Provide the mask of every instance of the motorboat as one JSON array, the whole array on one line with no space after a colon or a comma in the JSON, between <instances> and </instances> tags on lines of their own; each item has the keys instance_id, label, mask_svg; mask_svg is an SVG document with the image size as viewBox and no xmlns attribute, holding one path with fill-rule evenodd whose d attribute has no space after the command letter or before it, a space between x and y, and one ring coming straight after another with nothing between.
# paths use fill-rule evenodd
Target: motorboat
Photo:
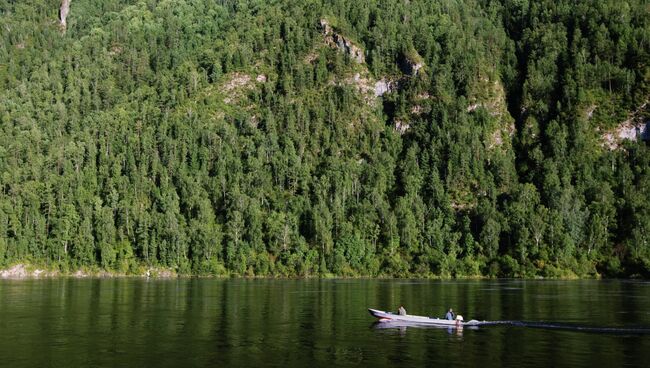
<instances>
[{"instance_id":1,"label":"motorboat","mask_svg":"<svg viewBox=\"0 0 650 368\"><path fill-rule=\"evenodd\" d=\"M457 315L454 320L424 316L412 315L402 315L391 312L368 308L368 310L371 315L379 320L379 322L384 322L393 324L416 325L425 325L449 327L456 328L466 326L475 326L481 323L476 320L465 321L461 315Z\"/></svg>"}]
</instances>

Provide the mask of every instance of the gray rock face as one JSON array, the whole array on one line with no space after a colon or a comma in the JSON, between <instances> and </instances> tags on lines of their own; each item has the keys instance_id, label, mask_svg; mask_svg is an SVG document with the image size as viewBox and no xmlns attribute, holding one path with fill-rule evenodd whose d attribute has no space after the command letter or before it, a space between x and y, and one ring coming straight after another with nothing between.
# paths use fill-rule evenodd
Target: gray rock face
<instances>
[{"instance_id":1,"label":"gray rock face","mask_svg":"<svg viewBox=\"0 0 650 368\"><path fill-rule=\"evenodd\" d=\"M332 32L331 26L330 26L328 21L325 19L321 19L320 22L321 29L324 34L326 36L331 34Z\"/></svg>"},{"instance_id":2,"label":"gray rock face","mask_svg":"<svg viewBox=\"0 0 650 368\"><path fill-rule=\"evenodd\" d=\"M348 40L342 36L334 32L333 36L333 40L339 49L345 53L348 54L351 59L358 63L364 63L365 59L363 51L358 47L353 44Z\"/></svg>"},{"instance_id":3,"label":"gray rock face","mask_svg":"<svg viewBox=\"0 0 650 368\"><path fill-rule=\"evenodd\" d=\"M423 63L414 61L406 57L403 57L400 61L399 65L402 71L406 74L412 76L416 76L421 68L423 67Z\"/></svg>"},{"instance_id":4,"label":"gray rock face","mask_svg":"<svg viewBox=\"0 0 650 368\"><path fill-rule=\"evenodd\" d=\"M393 88L393 83L389 81L383 79L376 82L374 88L374 93L376 97L382 96L384 94L391 91Z\"/></svg>"},{"instance_id":5,"label":"gray rock face","mask_svg":"<svg viewBox=\"0 0 650 368\"><path fill-rule=\"evenodd\" d=\"M67 24L66 20L69 13L71 0L62 0L61 3L59 14L60 22L61 27L65 30L67 26Z\"/></svg>"},{"instance_id":6,"label":"gray rock face","mask_svg":"<svg viewBox=\"0 0 650 368\"><path fill-rule=\"evenodd\" d=\"M646 141L650 141L650 120L647 121L639 127L640 132L640 136L642 140Z\"/></svg>"},{"instance_id":7,"label":"gray rock face","mask_svg":"<svg viewBox=\"0 0 650 368\"><path fill-rule=\"evenodd\" d=\"M326 43L333 47L335 47L350 57L351 59L360 64L365 62L365 58L364 51L359 47L354 44L348 39L335 31L326 19L320 19L320 28L325 38Z\"/></svg>"},{"instance_id":8,"label":"gray rock face","mask_svg":"<svg viewBox=\"0 0 650 368\"><path fill-rule=\"evenodd\" d=\"M615 128L603 132L601 136L602 142L602 146L612 150L619 148L620 143L624 140L639 141L637 140L650 141L650 120L648 117L648 105L648 100L634 111L629 114L629 118L621 123ZM587 109L587 117L590 117L591 113L598 107L594 106ZM599 132L599 127L595 129Z\"/></svg>"},{"instance_id":9,"label":"gray rock face","mask_svg":"<svg viewBox=\"0 0 650 368\"><path fill-rule=\"evenodd\" d=\"M631 123L624 124L619 127L617 131L618 138L623 139L627 139L635 141L639 139L644 140L650 139L650 120L645 122L635 124Z\"/></svg>"},{"instance_id":10,"label":"gray rock face","mask_svg":"<svg viewBox=\"0 0 650 368\"><path fill-rule=\"evenodd\" d=\"M627 139L633 141L641 140L646 141L650 141L650 121L636 123L629 121L624 122L612 131L606 132L602 137L604 142L604 146L611 150L617 149L622 140Z\"/></svg>"}]
</instances>

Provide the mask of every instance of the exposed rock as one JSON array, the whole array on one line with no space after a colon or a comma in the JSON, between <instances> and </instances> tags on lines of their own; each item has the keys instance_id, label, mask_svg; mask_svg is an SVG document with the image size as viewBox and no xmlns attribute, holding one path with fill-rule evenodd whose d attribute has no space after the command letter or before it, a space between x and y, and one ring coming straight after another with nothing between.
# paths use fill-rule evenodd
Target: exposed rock
<instances>
[{"instance_id":1,"label":"exposed rock","mask_svg":"<svg viewBox=\"0 0 650 368\"><path fill-rule=\"evenodd\" d=\"M397 83L386 79L382 79L376 82L370 75L366 69L361 73L355 73L354 75L341 79L334 79L329 82L330 85L345 86L353 86L359 93L363 94L364 99L368 105L375 105L380 97L384 94L393 90L397 87Z\"/></svg>"},{"instance_id":2,"label":"exposed rock","mask_svg":"<svg viewBox=\"0 0 650 368\"><path fill-rule=\"evenodd\" d=\"M646 121L645 124L640 127L640 138L645 141L650 141L650 120L648 121Z\"/></svg>"},{"instance_id":3,"label":"exposed rock","mask_svg":"<svg viewBox=\"0 0 650 368\"><path fill-rule=\"evenodd\" d=\"M421 105L413 105L411 108L411 113L417 115L421 114L423 110L423 109Z\"/></svg>"},{"instance_id":4,"label":"exposed rock","mask_svg":"<svg viewBox=\"0 0 650 368\"><path fill-rule=\"evenodd\" d=\"M591 119L593 116L593 114L597 107L597 105L592 105L585 111L587 119Z\"/></svg>"},{"instance_id":5,"label":"exposed rock","mask_svg":"<svg viewBox=\"0 0 650 368\"><path fill-rule=\"evenodd\" d=\"M611 150L617 149L623 140L628 139L632 141L636 141L639 139L646 141L650 140L650 121L640 122L635 123L631 120L627 120L621 124L612 131L607 132L602 135L603 142L603 146Z\"/></svg>"},{"instance_id":6,"label":"exposed rock","mask_svg":"<svg viewBox=\"0 0 650 368\"><path fill-rule=\"evenodd\" d=\"M423 63L413 63L411 66L412 71L411 74L416 76L419 71L424 65Z\"/></svg>"},{"instance_id":7,"label":"exposed rock","mask_svg":"<svg viewBox=\"0 0 650 368\"><path fill-rule=\"evenodd\" d=\"M332 40L336 45L338 49L346 53L351 59L360 64L365 62L365 59L363 51L349 40L339 34L335 33L332 36Z\"/></svg>"},{"instance_id":8,"label":"exposed rock","mask_svg":"<svg viewBox=\"0 0 650 368\"><path fill-rule=\"evenodd\" d=\"M33 278L54 276L57 274L54 272L50 272L40 269L30 270L23 264L17 264L8 269L0 271L0 279L14 279Z\"/></svg>"},{"instance_id":9,"label":"exposed rock","mask_svg":"<svg viewBox=\"0 0 650 368\"><path fill-rule=\"evenodd\" d=\"M151 269L147 269L147 270L143 276L147 277L147 278L151 277L152 278L170 278L177 277L177 274L172 269L160 268L149 268Z\"/></svg>"},{"instance_id":10,"label":"exposed rock","mask_svg":"<svg viewBox=\"0 0 650 368\"><path fill-rule=\"evenodd\" d=\"M24 265L20 264L14 266L9 269L0 271L0 278L6 279L7 278L23 278L27 276L27 272Z\"/></svg>"},{"instance_id":11,"label":"exposed rock","mask_svg":"<svg viewBox=\"0 0 650 368\"><path fill-rule=\"evenodd\" d=\"M326 19L320 19L321 30L325 37L326 43L333 47L335 47L350 57L351 59L360 64L365 62L364 51L359 47L354 44L351 40L336 32L335 32Z\"/></svg>"},{"instance_id":12,"label":"exposed rock","mask_svg":"<svg viewBox=\"0 0 650 368\"><path fill-rule=\"evenodd\" d=\"M85 272L81 270L77 270L76 272L72 274L73 277L80 278L85 278L89 276L88 273Z\"/></svg>"},{"instance_id":13,"label":"exposed rock","mask_svg":"<svg viewBox=\"0 0 650 368\"><path fill-rule=\"evenodd\" d=\"M249 75L237 73L234 73L229 81L224 85L224 89L229 92L235 89L240 88L245 86L250 82L251 78Z\"/></svg>"},{"instance_id":14,"label":"exposed rock","mask_svg":"<svg viewBox=\"0 0 650 368\"><path fill-rule=\"evenodd\" d=\"M629 118L612 130L606 131L601 137L603 142L602 146L611 150L617 149L622 141L626 139L633 141L641 140L650 141L650 119L645 119L643 112L647 110L648 104L647 102L638 108L635 112L631 113Z\"/></svg>"},{"instance_id":15,"label":"exposed rock","mask_svg":"<svg viewBox=\"0 0 650 368\"><path fill-rule=\"evenodd\" d=\"M224 92L226 96L223 100L226 104L230 104L238 100L243 97L245 92L253 87L254 83L250 75L245 74L236 72L229 75L227 81L221 85L219 89ZM262 75L258 75L256 80L265 80L266 77Z\"/></svg>"},{"instance_id":16,"label":"exposed rock","mask_svg":"<svg viewBox=\"0 0 650 368\"><path fill-rule=\"evenodd\" d=\"M468 113L476 110L479 108L484 108L491 116L498 117L508 117L509 114L506 107L505 92L502 83L498 80L491 81L488 77L482 77L475 83L475 87L468 98L469 104L466 110Z\"/></svg>"},{"instance_id":17,"label":"exposed rock","mask_svg":"<svg viewBox=\"0 0 650 368\"><path fill-rule=\"evenodd\" d=\"M488 149L492 149L496 147L502 146L504 143L504 137L512 138L515 132L515 127L514 122L510 122L512 123L506 127L495 130L492 134L489 142Z\"/></svg>"},{"instance_id":18,"label":"exposed rock","mask_svg":"<svg viewBox=\"0 0 650 368\"><path fill-rule=\"evenodd\" d=\"M60 24L60 25L64 31L65 30L67 26L67 22L66 20L69 13L71 0L62 0L61 2L59 14Z\"/></svg>"},{"instance_id":19,"label":"exposed rock","mask_svg":"<svg viewBox=\"0 0 650 368\"><path fill-rule=\"evenodd\" d=\"M457 211L465 211L472 208L476 207L476 205L472 203L457 203L453 201L451 201L450 206L453 209Z\"/></svg>"},{"instance_id":20,"label":"exposed rock","mask_svg":"<svg viewBox=\"0 0 650 368\"><path fill-rule=\"evenodd\" d=\"M481 106L479 103L475 103L468 106L466 111L468 112L472 112L476 110L477 108Z\"/></svg>"},{"instance_id":21,"label":"exposed rock","mask_svg":"<svg viewBox=\"0 0 650 368\"><path fill-rule=\"evenodd\" d=\"M256 81L260 83L263 83L267 81L267 79L266 75L262 74L261 74L256 77Z\"/></svg>"},{"instance_id":22,"label":"exposed rock","mask_svg":"<svg viewBox=\"0 0 650 368\"><path fill-rule=\"evenodd\" d=\"M321 19L320 22L321 29L324 35L329 35L332 33L332 29L329 23L326 19Z\"/></svg>"},{"instance_id":23,"label":"exposed rock","mask_svg":"<svg viewBox=\"0 0 650 368\"><path fill-rule=\"evenodd\" d=\"M408 54L406 53L402 54L399 62L399 66L403 73L407 74L411 76L416 76L420 70L424 67L424 64L421 56L417 52L416 50L411 50Z\"/></svg>"},{"instance_id":24,"label":"exposed rock","mask_svg":"<svg viewBox=\"0 0 650 368\"><path fill-rule=\"evenodd\" d=\"M400 67L404 73L409 75L412 76L416 76L419 71L423 66L423 63L415 62L413 62L407 59L405 59L401 62L400 63Z\"/></svg>"},{"instance_id":25,"label":"exposed rock","mask_svg":"<svg viewBox=\"0 0 650 368\"><path fill-rule=\"evenodd\" d=\"M505 90L495 71L485 70L479 73L476 79L470 84L470 88L468 92L467 105L466 109L467 113L473 113L480 109L490 115L494 119L490 119L494 124L491 132L488 131L485 140L485 144L488 149L492 149L500 147L508 147L515 130L514 120L507 109Z\"/></svg>"},{"instance_id":26,"label":"exposed rock","mask_svg":"<svg viewBox=\"0 0 650 368\"><path fill-rule=\"evenodd\" d=\"M379 97L388 92L392 91L394 88L394 82L390 81L388 81L385 79L381 79L375 83L374 89L374 93L376 97Z\"/></svg>"},{"instance_id":27,"label":"exposed rock","mask_svg":"<svg viewBox=\"0 0 650 368\"><path fill-rule=\"evenodd\" d=\"M398 133L403 134L407 132L410 127L410 124L407 123L400 120L395 120L395 129Z\"/></svg>"}]
</instances>

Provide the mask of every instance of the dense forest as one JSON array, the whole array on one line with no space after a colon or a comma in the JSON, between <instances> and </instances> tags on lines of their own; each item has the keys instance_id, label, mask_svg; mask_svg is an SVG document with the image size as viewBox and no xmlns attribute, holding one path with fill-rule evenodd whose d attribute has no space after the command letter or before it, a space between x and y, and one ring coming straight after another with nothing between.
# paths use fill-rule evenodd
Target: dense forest
<instances>
[{"instance_id":1,"label":"dense forest","mask_svg":"<svg viewBox=\"0 0 650 368\"><path fill-rule=\"evenodd\" d=\"M161 0L72 0L67 12L60 12L61 0L0 1L0 269L21 262L44 265L65 272L82 269L137 273L152 267L169 268L183 274L260 276L531 277L650 277L650 151L648 144L650 109L650 6L645 0Z\"/></svg>"}]
</instances>

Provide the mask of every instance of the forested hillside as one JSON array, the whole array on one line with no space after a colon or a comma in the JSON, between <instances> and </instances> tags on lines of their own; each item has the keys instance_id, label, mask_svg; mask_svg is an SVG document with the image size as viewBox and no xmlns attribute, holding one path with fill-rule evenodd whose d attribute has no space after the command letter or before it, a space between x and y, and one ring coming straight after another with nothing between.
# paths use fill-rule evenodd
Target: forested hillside
<instances>
[{"instance_id":1,"label":"forested hillside","mask_svg":"<svg viewBox=\"0 0 650 368\"><path fill-rule=\"evenodd\" d=\"M0 1L0 269L21 261L47 265L65 272L81 268L136 273L150 267L172 268L184 274L392 276L493 277L650 276L650 155L647 124L650 114L650 6L645 0L254 0L72 1L65 22L59 21L60 0Z\"/></svg>"}]
</instances>

